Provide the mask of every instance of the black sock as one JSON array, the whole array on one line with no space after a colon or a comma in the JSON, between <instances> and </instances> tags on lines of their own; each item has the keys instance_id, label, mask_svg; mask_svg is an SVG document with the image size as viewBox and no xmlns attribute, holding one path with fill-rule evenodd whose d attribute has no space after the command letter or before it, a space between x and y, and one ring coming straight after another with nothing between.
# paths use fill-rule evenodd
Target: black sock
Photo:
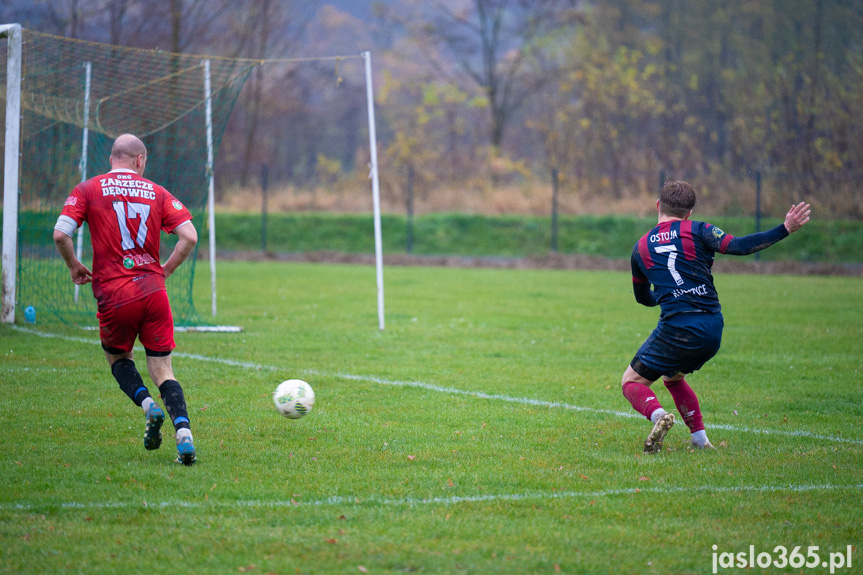
<instances>
[{"instance_id":1,"label":"black sock","mask_svg":"<svg viewBox=\"0 0 863 575\"><path fill-rule=\"evenodd\" d=\"M175 429L190 428L189 420L183 391L179 383L175 380L166 380L159 388L163 402L170 416Z\"/></svg>"},{"instance_id":2,"label":"black sock","mask_svg":"<svg viewBox=\"0 0 863 575\"><path fill-rule=\"evenodd\" d=\"M113 363L111 367L112 374L117 381L122 391L140 408L145 398L151 397L149 391L145 385L137 369L133 360L126 358L121 358Z\"/></svg>"}]
</instances>

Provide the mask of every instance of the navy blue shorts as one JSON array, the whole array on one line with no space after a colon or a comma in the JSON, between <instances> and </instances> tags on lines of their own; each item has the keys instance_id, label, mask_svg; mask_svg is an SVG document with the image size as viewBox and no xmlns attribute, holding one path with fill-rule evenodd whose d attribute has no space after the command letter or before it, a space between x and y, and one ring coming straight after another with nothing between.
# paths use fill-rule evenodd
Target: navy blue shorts
<instances>
[{"instance_id":1,"label":"navy blue shorts","mask_svg":"<svg viewBox=\"0 0 863 575\"><path fill-rule=\"evenodd\" d=\"M671 377L679 373L690 373L699 369L718 352L721 342L724 320L722 314L700 313L681 313L664 320L660 320L656 328L638 350L630 365L639 375L653 382L663 376Z\"/></svg>"}]
</instances>

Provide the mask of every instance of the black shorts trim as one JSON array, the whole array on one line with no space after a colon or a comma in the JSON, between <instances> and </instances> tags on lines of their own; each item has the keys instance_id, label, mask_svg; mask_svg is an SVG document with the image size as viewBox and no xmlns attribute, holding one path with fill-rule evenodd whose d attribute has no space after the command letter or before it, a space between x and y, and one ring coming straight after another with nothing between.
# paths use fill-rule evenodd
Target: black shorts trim
<instances>
[{"instance_id":1,"label":"black shorts trim","mask_svg":"<svg viewBox=\"0 0 863 575\"><path fill-rule=\"evenodd\" d=\"M126 351L118 348L111 347L103 343L101 344L103 349L103 350L110 354L115 355L121 355L127 353Z\"/></svg>"},{"instance_id":2,"label":"black shorts trim","mask_svg":"<svg viewBox=\"0 0 863 575\"><path fill-rule=\"evenodd\" d=\"M145 348L146 356L151 357L163 357L171 355L172 351L158 351Z\"/></svg>"},{"instance_id":3,"label":"black shorts trim","mask_svg":"<svg viewBox=\"0 0 863 575\"><path fill-rule=\"evenodd\" d=\"M655 371L644 364L636 354L630 363L630 367L639 375L652 382L657 381L663 374Z\"/></svg>"}]
</instances>

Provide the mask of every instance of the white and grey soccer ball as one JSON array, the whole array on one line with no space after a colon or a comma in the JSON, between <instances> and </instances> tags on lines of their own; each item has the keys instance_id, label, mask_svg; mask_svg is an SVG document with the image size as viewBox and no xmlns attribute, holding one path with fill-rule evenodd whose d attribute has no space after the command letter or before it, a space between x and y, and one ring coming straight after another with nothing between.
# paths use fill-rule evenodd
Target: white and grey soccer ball
<instances>
[{"instance_id":1,"label":"white and grey soccer ball","mask_svg":"<svg viewBox=\"0 0 863 575\"><path fill-rule=\"evenodd\" d=\"M315 394L313 389L307 382L297 379L289 379L279 384L273 394L273 401L278 412L285 417L291 419L298 419L304 417L313 407L315 400Z\"/></svg>"}]
</instances>

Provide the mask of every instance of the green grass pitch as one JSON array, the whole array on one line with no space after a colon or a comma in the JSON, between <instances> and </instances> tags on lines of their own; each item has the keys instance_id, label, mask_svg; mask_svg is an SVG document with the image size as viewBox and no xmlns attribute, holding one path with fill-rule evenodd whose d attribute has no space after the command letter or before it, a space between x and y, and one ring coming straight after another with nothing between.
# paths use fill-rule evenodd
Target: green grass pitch
<instances>
[{"instance_id":1,"label":"green grass pitch","mask_svg":"<svg viewBox=\"0 0 863 575\"><path fill-rule=\"evenodd\" d=\"M632 355L656 323L658 310L640 307L633 299L627 273L389 267L385 270L386 330L378 331L374 269L358 266L226 262L219 265L218 323L243 326L238 334L178 333L174 367L185 389L200 463L188 468L173 464L173 441L168 437L159 452L143 450L143 417L119 390L102 356L96 332L47 323L0 327L0 572L5 573L354 573L710 573L719 553L762 552L816 546L822 559L851 547L853 565L836 573L860 573L863 506L863 282L860 278L723 275L716 277L727 323L720 355L688 380L699 395L714 452L689 452L687 428L679 422L656 457L640 453L649 424L636 416L619 391L620 377ZM270 394L281 379L304 378L316 389L316 406L306 418L292 422L277 415ZM209 310L208 283L201 274L195 290L199 310ZM756 567L745 572L800 572L800 568ZM670 412L674 404L660 383L657 395Z\"/></svg>"}]
</instances>

